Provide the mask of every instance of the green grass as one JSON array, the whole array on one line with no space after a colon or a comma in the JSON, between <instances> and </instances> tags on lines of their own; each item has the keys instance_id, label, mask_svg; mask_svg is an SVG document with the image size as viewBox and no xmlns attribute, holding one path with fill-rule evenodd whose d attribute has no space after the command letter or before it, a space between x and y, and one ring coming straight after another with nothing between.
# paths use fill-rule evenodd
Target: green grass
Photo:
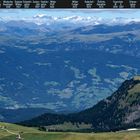
<instances>
[{"instance_id":1,"label":"green grass","mask_svg":"<svg viewBox=\"0 0 140 140\"><path fill-rule=\"evenodd\" d=\"M108 133L81 133L63 132L43 132L39 131L35 128L31 128L19 126L17 125L4 123L0 123L0 126L6 126L8 130L12 131L13 132L17 132L21 131L23 132L22 136L24 139L25 140L140 140L140 135L139 131L130 132L126 132ZM2 130L0 130L0 140L15 140L15 136L7 133Z\"/></svg>"},{"instance_id":2,"label":"green grass","mask_svg":"<svg viewBox=\"0 0 140 140\"><path fill-rule=\"evenodd\" d=\"M80 123L82 124L76 123L72 124L71 122L64 122L63 124L55 125L46 126L45 128L48 129L54 129L59 131L63 130L64 131L71 131L69 130L73 131L76 131L84 129L89 129L93 126L90 124Z\"/></svg>"}]
</instances>

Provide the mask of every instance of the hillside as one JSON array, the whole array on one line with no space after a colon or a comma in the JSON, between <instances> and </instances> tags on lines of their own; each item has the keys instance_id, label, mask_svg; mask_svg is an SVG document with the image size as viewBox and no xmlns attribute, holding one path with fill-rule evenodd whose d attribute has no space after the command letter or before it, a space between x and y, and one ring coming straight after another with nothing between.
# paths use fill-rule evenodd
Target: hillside
<instances>
[{"instance_id":1,"label":"hillside","mask_svg":"<svg viewBox=\"0 0 140 140\"><path fill-rule=\"evenodd\" d=\"M109 130L116 130L130 128L136 127L140 127L140 77L138 77L133 78L133 79L125 81L119 89L111 96L104 100L100 102L92 108L89 109L85 111L79 113L80 118L84 119L85 122L89 122L93 124L93 129L98 130L104 131Z\"/></svg>"},{"instance_id":2,"label":"hillside","mask_svg":"<svg viewBox=\"0 0 140 140\"><path fill-rule=\"evenodd\" d=\"M83 25L71 23L72 18L66 22L62 22L63 26L59 22L55 22L55 26L51 23L48 27L45 23L49 22L54 17L43 17L48 21L40 25L34 23L34 20L29 22L25 20L23 21L18 20L14 21L12 20L8 21L0 20L0 64L1 68L0 73L0 108L8 109L31 108L45 108L60 112L77 112L91 107L103 99L111 95L120 85L124 80L129 79L140 72L140 63L139 59L140 55L140 48L138 47L140 43L140 38L139 34L140 24L139 22L131 22L124 24L119 23L119 24L106 25L106 23L97 25L94 25L92 21L90 25L84 24Z\"/></svg>"},{"instance_id":3,"label":"hillside","mask_svg":"<svg viewBox=\"0 0 140 140\"><path fill-rule=\"evenodd\" d=\"M12 135L13 134L11 134L1 128L4 127L11 132L17 134L20 132L27 133L39 133L41 132L37 130L37 129L25 127L18 125L7 123L0 122L0 140L4 140L6 136L7 137L8 137ZM15 137L15 135L12 136Z\"/></svg>"},{"instance_id":4,"label":"hillside","mask_svg":"<svg viewBox=\"0 0 140 140\"><path fill-rule=\"evenodd\" d=\"M90 139L99 140L118 140L139 140L140 136L140 135L139 131L126 132L108 133L97 133L99 134L93 133L73 133L63 132L65 133L59 132L42 132L37 130L33 128L30 128L17 125L5 123L0 123L0 126L5 126L9 131L16 132L23 132L21 136L26 140L55 140L72 140L70 139L79 140L92 140ZM15 140L16 135L12 135L0 129L0 140Z\"/></svg>"},{"instance_id":5,"label":"hillside","mask_svg":"<svg viewBox=\"0 0 140 140\"><path fill-rule=\"evenodd\" d=\"M45 113L54 113L53 111L48 109L42 108L29 108L13 109L8 109L0 108L0 121L3 122L8 122L13 123L22 121L33 118L33 117L41 115Z\"/></svg>"},{"instance_id":6,"label":"hillside","mask_svg":"<svg viewBox=\"0 0 140 140\"><path fill-rule=\"evenodd\" d=\"M138 76L137 76L130 80L126 80L119 88L116 92L115 92L109 97L101 101L91 108L88 109L84 111L78 113L65 115L53 114L45 114L31 120L20 123L22 124L30 126L45 126L59 124L63 124L64 122L81 123L83 122L87 124L92 124L92 125L91 129L94 131L109 131L113 130L114 131L118 130L131 128L136 127L140 127L140 77Z\"/></svg>"}]
</instances>

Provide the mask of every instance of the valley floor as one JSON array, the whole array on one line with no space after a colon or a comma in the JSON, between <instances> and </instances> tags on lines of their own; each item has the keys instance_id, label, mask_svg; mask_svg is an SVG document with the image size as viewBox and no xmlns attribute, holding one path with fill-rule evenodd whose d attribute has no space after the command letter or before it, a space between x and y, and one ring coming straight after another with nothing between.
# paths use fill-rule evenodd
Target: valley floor
<instances>
[{"instance_id":1,"label":"valley floor","mask_svg":"<svg viewBox=\"0 0 140 140\"><path fill-rule=\"evenodd\" d=\"M20 126L13 124L4 123L0 123L0 140L16 140L16 136L15 135L8 132L5 130L8 130L13 133L15 133L22 132L21 136L25 139L23 140L140 140L140 131L123 132L109 133L80 133L62 132L44 132L40 131L35 128L31 128ZM4 131L3 129L3 125L5 129Z\"/></svg>"}]
</instances>

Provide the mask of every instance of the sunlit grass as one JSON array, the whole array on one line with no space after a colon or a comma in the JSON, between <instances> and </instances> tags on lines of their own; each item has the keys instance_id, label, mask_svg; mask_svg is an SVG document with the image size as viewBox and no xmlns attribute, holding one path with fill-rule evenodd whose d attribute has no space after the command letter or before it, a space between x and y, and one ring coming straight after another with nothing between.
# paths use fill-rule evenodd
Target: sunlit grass
<instances>
[{"instance_id":1,"label":"sunlit grass","mask_svg":"<svg viewBox=\"0 0 140 140\"><path fill-rule=\"evenodd\" d=\"M15 125L14 124L0 123L0 126L6 126L7 129L13 132L17 132L17 133L22 131L23 132L22 136L24 139L25 140L140 140L140 135L139 131L127 132L119 132L101 133L82 133L64 132L44 132L40 131L35 128L31 128ZM9 133L2 131L4 130L0 130L0 140L15 140L16 135L7 134Z\"/></svg>"}]
</instances>

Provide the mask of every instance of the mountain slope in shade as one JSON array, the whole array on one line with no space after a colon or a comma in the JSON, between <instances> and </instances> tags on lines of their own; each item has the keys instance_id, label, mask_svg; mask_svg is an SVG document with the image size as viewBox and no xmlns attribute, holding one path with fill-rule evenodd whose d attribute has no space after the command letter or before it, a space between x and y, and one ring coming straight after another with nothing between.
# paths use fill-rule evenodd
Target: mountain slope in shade
<instances>
[{"instance_id":1,"label":"mountain slope in shade","mask_svg":"<svg viewBox=\"0 0 140 140\"><path fill-rule=\"evenodd\" d=\"M0 121L5 122L15 123L16 122L22 121L33 118L33 117L41 115L45 113L54 113L53 111L48 109L42 108L29 108L13 109L8 109L0 108Z\"/></svg>"},{"instance_id":2,"label":"mountain slope in shade","mask_svg":"<svg viewBox=\"0 0 140 140\"><path fill-rule=\"evenodd\" d=\"M84 118L85 123L86 122L89 122L93 124L93 128L101 130L120 129L122 129L134 127L139 127L140 125L140 77L136 77L132 79L125 81L119 89L111 96L104 100L103 100L96 105L94 107L79 113L80 118Z\"/></svg>"},{"instance_id":3,"label":"mountain slope in shade","mask_svg":"<svg viewBox=\"0 0 140 140\"><path fill-rule=\"evenodd\" d=\"M92 124L92 128L90 128L94 131L106 131L117 130L126 129L134 127L140 127L140 77L138 76L137 76L130 80L126 80L120 87L120 88L109 97L101 101L93 107L81 112L73 114L66 115L50 114L45 114L31 120L20 123L22 124L30 126L43 126L59 124L63 124L64 122L81 123L83 122L88 124Z\"/></svg>"},{"instance_id":4,"label":"mountain slope in shade","mask_svg":"<svg viewBox=\"0 0 140 140\"><path fill-rule=\"evenodd\" d=\"M58 28L60 23L56 22L57 31L51 23L49 27L45 24L38 25L34 23L20 20L16 21L10 21L5 22L0 20L0 67L0 108L8 109L29 108L45 108L60 112L78 112L91 107L103 99L111 95L120 85L124 80L129 79L140 73L140 48L138 47L140 43L140 38L139 34L140 30L140 22L131 22L127 24L117 24L112 26L104 24L94 25L85 25L81 26L78 24L74 25L65 23ZM71 17L73 20L79 17ZM46 17L48 21L48 18L54 20L50 17Z\"/></svg>"}]
</instances>

